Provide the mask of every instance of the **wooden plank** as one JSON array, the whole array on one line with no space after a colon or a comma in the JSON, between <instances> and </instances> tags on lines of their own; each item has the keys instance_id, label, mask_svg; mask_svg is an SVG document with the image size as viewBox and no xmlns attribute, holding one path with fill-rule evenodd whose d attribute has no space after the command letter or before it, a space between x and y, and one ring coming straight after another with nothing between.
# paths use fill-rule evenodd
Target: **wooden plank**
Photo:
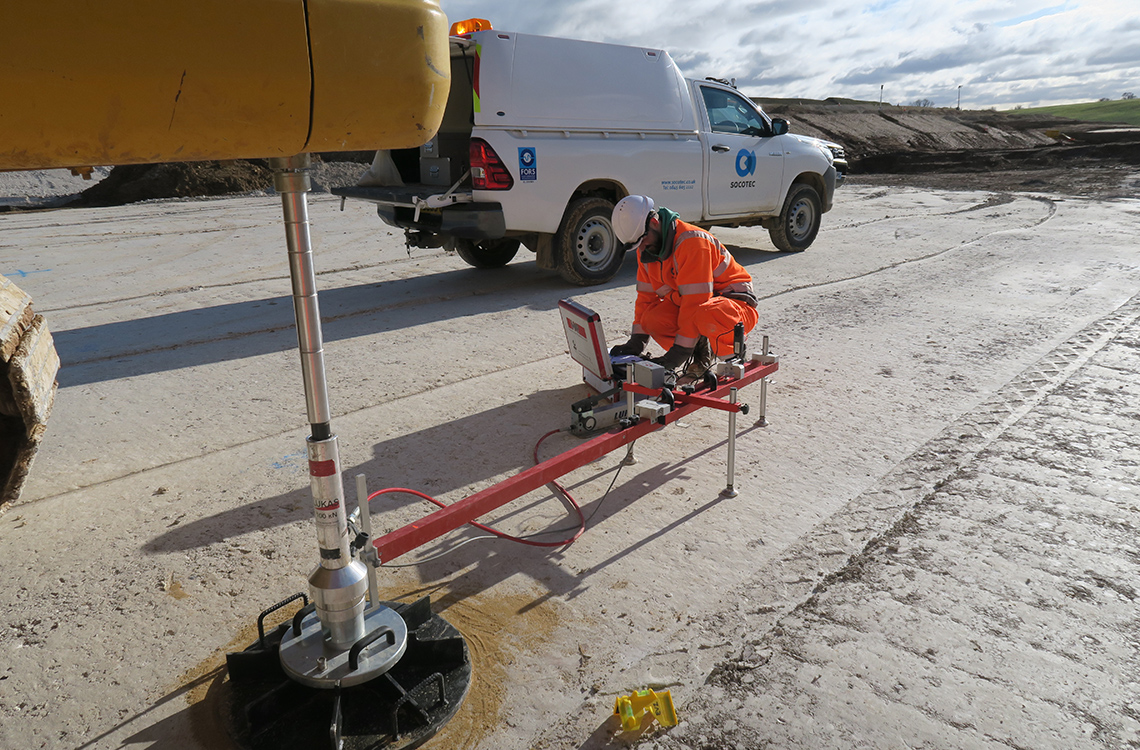
<instances>
[{"instance_id":1,"label":"wooden plank","mask_svg":"<svg viewBox=\"0 0 1140 750\"><path fill-rule=\"evenodd\" d=\"M0 359L6 362L11 358L19 344L20 338L30 325L34 314L31 308L31 297L5 276L0 276Z\"/></svg>"}]
</instances>

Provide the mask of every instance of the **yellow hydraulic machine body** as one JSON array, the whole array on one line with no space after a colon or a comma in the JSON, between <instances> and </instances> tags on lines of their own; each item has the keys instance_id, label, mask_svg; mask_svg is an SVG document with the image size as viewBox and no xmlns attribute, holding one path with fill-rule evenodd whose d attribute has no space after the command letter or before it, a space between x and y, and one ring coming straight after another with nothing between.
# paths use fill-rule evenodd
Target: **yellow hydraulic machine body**
<instances>
[{"instance_id":1,"label":"yellow hydraulic machine body","mask_svg":"<svg viewBox=\"0 0 1140 750\"><path fill-rule=\"evenodd\" d=\"M0 58L5 83L0 88L0 171L67 167L81 171L92 166L248 158L280 159L295 176L310 152L414 148L431 139L442 121L450 80L447 19L435 0L46 0L24 1L6 4ZM57 360L46 323L27 327L32 300L1 276L0 321L0 355L17 350L29 330L37 337L24 348L51 353L33 357L30 370L21 357L0 356L0 370L7 369L17 399L0 394L0 426L0 507L18 498L54 400ZM314 304L304 310L303 330L320 332ZM37 394L35 409L17 409L22 393ZM307 189L307 175L290 184ZM286 210L297 205L296 191Z\"/></svg>"},{"instance_id":2,"label":"yellow hydraulic machine body","mask_svg":"<svg viewBox=\"0 0 1140 750\"><path fill-rule=\"evenodd\" d=\"M7 3L0 59L6 83L0 89L0 170L292 156L307 152L409 148L425 143L438 129L446 103L450 76L447 21L435 0L102 0L93 3L70 0Z\"/></svg>"}]
</instances>

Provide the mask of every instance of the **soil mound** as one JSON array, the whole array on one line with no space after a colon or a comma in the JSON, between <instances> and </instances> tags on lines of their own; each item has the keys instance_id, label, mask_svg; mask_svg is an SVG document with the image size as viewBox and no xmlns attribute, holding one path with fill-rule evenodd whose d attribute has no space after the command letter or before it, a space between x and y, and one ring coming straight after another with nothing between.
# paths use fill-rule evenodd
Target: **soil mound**
<instances>
[{"instance_id":1,"label":"soil mound","mask_svg":"<svg viewBox=\"0 0 1140 750\"><path fill-rule=\"evenodd\" d=\"M767 113L790 120L792 132L824 138L844 144L850 158L858 160L879 154L909 152L964 151L969 150L986 151L1036 148L1064 143L1091 140L1095 132L1111 128L1110 124L985 110L965 111L950 108L906 107L836 99L810 102L775 99L757 99Z\"/></svg>"},{"instance_id":2,"label":"soil mound","mask_svg":"<svg viewBox=\"0 0 1140 750\"><path fill-rule=\"evenodd\" d=\"M757 99L767 113L790 120L792 132L833 140L846 148L852 183L958 189L1025 190L1102 197L1133 196L1140 181L1140 129L1064 118L991 111L962 111L946 108L904 107L838 99L820 101Z\"/></svg>"},{"instance_id":3,"label":"soil mound","mask_svg":"<svg viewBox=\"0 0 1140 750\"><path fill-rule=\"evenodd\" d=\"M963 111L945 108L905 107L842 99L815 100L757 99L769 114L790 120L792 132L835 141L845 146L853 180L934 187L1056 191L1071 194L1106 196L1133 194L1140 183L1140 128L1113 128L1112 124L992 111ZM272 174L265 159L119 166L69 204L75 206L110 206L151 199L209 196L272 190ZM352 184L372 157L371 151L315 155L312 175L314 191L327 190L329 186Z\"/></svg>"},{"instance_id":4,"label":"soil mound","mask_svg":"<svg viewBox=\"0 0 1140 750\"><path fill-rule=\"evenodd\" d=\"M202 196L212 196L272 189L272 172L263 161L220 161L115 166L103 180L84 191L72 206L110 206L151 199Z\"/></svg>"},{"instance_id":5,"label":"soil mound","mask_svg":"<svg viewBox=\"0 0 1140 750\"><path fill-rule=\"evenodd\" d=\"M188 162L116 166L100 182L85 190L69 205L75 207L112 206L145 200L210 196L273 190L272 172L267 159ZM372 159L374 152L338 152L313 155L313 167L310 173L313 191L327 192L330 187L353 184Z\"/></svg>"}]
</instances>

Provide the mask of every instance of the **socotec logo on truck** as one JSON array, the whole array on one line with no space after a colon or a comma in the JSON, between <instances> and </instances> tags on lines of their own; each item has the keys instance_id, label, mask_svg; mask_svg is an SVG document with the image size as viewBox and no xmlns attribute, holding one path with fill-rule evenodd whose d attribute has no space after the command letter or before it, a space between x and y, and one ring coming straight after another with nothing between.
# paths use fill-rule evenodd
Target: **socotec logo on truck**
<instances>
[{"instance_id":1,"label":"socotec logo on truck","mask_svg":"<svg viewBox=\"0 0 1140 750\"><path fill-rule=\"evenodd\" d=\"M519 159L519 175L521 181L536 181L537 177L536 156L536 151L534 147L518 147Z\"/></svg>"},{"instance_id":2,"label":"socotec logo on truck","mask_svg":"<svg viewBox=\"0 0 1140 750\"><path fill-rule=\"evenodd\" d=\"M741 149L736 156L736 171L739 177L745 177L754 174L756 167L756 152L745 149Z\"/></svg>"},{"instance_id":3,"label":"socotec logo on truck","mask_svg":"<svg viewBox=\"0 0 1140 750\"><path fill-rule=\"evenodd\" d=\"M738 176L743 177L749 176L755 174L756 164L756 153L747 149L741 149L736 156L735 168ZM755 187L755 180L730 181L729 189L746 188L751 188Z\"/></svg>"}]
</instances>

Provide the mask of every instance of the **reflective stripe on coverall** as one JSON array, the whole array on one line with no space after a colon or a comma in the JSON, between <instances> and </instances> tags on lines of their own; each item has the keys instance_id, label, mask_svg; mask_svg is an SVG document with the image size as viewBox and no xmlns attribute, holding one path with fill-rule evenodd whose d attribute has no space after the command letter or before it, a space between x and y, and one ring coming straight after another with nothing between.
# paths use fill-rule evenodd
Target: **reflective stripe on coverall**
<instances>
[{"instance_id":1,"label":"reflective stripe on coverall","mask_svg":"<svg viewBox=\"0 0 1140 750\"><path fill-rule=\"evenodd\" d=\"M758 314L752 304L720 295L738 293L754 297L750 275L715 237L699 227L675 220L673 252L662 261L643 262L638 256L637 290L633 334L649 334L666 351L674 345L693 347L700 335L706 335L715 354L724 357L733 353L733 328L737 322L743 323L746 334L757 324Z\"/></svg>"}]
</instances>

